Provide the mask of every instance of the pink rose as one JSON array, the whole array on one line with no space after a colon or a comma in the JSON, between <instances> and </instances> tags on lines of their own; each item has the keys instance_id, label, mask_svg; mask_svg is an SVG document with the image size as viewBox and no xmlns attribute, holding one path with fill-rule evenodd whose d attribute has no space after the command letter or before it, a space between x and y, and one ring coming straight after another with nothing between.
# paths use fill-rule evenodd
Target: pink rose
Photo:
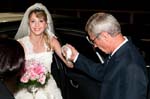
<instances>
[{"instance_id":1,"label":"pink rose","mask_svg":"<svg viewBox=\"0 0 150 99\"><path fill-rule=\"evenodd\" d=\"M23 75L20 80L21 82L26 83L29 81L29 77L24 75Z\"/></svg>"},{"instance_id":2,"label":"pink rose","mask_svg":"<svg viewBox=\"0 0 150 99\"><path fill-rule=\"evenodd\" d=\"M31 80L35 80L39 78L39 76L40 75L36 74L33 70L29 72L29 76Z\"/></svg>"},{"instance_id":3,"label":"pink rose","mask_svg":"<svg viewBox=\"0 0 150 99\"><path fill-rule=\"evenodd\" d=\"M40 78L37 80L43 85L44 84L46 79L46 75L40 75Z\"/></svg>"},{"instance_id":4,"label":"pink rose","mask_svg":"<svg viewBox=\"0 0 150 99\"><path fill-rule=\"evenodd\" d=\"M34 67L34 71L35 73L40 75L40 74L45 72L45 71L44 67L43 67L39 65L39 67L38 65L35 69Z\"/></svg>"}]
</instances>

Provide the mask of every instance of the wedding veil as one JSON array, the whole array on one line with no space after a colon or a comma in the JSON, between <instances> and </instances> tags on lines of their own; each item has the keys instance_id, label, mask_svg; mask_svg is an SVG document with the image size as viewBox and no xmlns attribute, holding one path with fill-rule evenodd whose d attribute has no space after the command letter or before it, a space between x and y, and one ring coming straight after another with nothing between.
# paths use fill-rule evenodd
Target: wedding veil
<instances>
[{"instance_id":1,"label":"wedding veil","mask_svg":"<svg viewBox=\"0 0 150 99\"><path fill-rule=\"evenodd\" d=\"M30 31L28 23L28 17L30 12L35 9L39 9L44 10L47 16L47 21L48 27L47 25L46 34L47 32L49 37L50 35L50 37L54 35L54 30L53 25L52 18L48 10L43 4L39 3L35 3L35 4L29 7L24 14L23 18L22 19L21 23L15 36L15 39L18 39L23 37L29 35Z\"/></svg>"}]
</instances>

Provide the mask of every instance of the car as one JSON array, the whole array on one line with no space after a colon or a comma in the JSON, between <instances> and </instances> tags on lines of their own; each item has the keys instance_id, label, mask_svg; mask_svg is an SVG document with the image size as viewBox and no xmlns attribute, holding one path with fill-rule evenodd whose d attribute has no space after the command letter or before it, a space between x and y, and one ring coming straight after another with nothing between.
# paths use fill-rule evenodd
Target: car
<instances>
[{"instance_id":1,"label":"car","mask_svg":"<svg viewBox=\"0 0 150 99\"><path fill-rule=\"evenodd\" d=\"M64 99L98 99L100 90L100 87L101 83L94 79L89 76L83 72L75 69L70 69L66 67L64 63L60 60L56 54L54 54L54 58L55 58L52 66L52 73L59 86L62 90L63 95ZM84 30L85 19L79 19L81 18L67 16L61 17L57 15L59 17L57 20L57 17L53 17L55 30L57 36L62 45L64 45L67 43L71 44L78 49L79 53L80 52L89 58L96 62L100 62L100 60L96 53L94 52L97 50L93 49L93 47L94 46L90 45L86 38L86 33ZM94 90L97 92L92 92L92 90ZM86 48L86 52L85 50ZM57 65L57 69L56 67Z\"/></svg>"},{"instance_id":2,"label":"car","mask_svg":"<svg viewBox=\"0 0 150 99\"><path fill-rule=\"evenodd\" d=\"M0 13L0 37L8 37L13 38L20 23L21 18L22 20L23 14L23 13L9 12L2 12L4 13Z\"/></svg>"},{"instance_id":3,"label":"car","mask_svg":"<svg viewBox=\"0 0 150 99\"><path fill-rule=\"evenodd\" d=\"M61 90L64 99L98 99L99 94L100 92L101 82L98 81L92 78L88 75L81 71L74 69L70 69L65 66L65 65L58 56L54 53L53 61L51 70L55 80L56 80L57 84ZM61 45L65 45L67 43L71 44L81 53L90 59L96 62L103 62L103 60L108 56L101 51L97 49L93 48L93 47L88 41L86 38L87 34L84 30L84 25L85 27L86 20L81 18L70 16L62 15L52 14L53 21L56 35L61 44ZM23 13L0 13L0 37L13 38L16 33L21 20L23 16ZM145 60L147 65L147 71L150 72L149 69L149 61L150 57L149 50L149 44L150 40L149 40L148 36L142 36L139 34L134 34L135 29L137 32L137 26L132 24L132 26L128 25L122 25L123 33L125 33L124 35L130 36L135 44L139 49L142 55L145 56Z\"/></svg>"},{"instance_id":4,"label":"car","mask_svg":"<svg viewBox=\"0 0 150 99\"><path fill-rule=\"evenodd\" d=\"M54 76L56 79L59 78L58 81L56 80L59 84L60 85L64 86L68 86L63 89L64 90L62 91L67 93L65 95L68 97L64 99L98 99L99 94L100 90L100 87L101 83L92 78L81 71L75 69L71 69L67 68L66 67L60 59L56 56L58 58L54 58L58 61L53 63L57 63L57 67L58 65L59 69L61 69L60 71L54 70L51 71L56 71L56 72L52 74L57 76ZM80 30L76 30L64 28L57 28L56 31L59 35L57 35L60 40L61 43L62 41L62 45L66 44L67 43L71 44L77 48L79 52L80 52L89 58L96 62L100 62L100 61L93 48L86 39L86 34L85 32ZM92 92L92 90L94 90L97 92ZM59 75L56 75L57 74ZM60 80L61 79L61 82Z\"/></svg>"}]
</instances>

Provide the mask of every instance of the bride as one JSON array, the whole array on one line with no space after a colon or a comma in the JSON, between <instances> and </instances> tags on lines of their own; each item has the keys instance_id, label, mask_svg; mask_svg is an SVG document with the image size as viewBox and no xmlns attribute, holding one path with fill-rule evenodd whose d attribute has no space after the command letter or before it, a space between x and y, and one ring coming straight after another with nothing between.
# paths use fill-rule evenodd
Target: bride
<instances>
[{"instance_id":1,"label":"bride","mask_svg":"<svg viewBox=\"0 0 150 99\"><path fill-rule=\"evenodd\" d=\"M15 39L16 39L21 43L24 48L26 61L33 60L35 60L43 64L44 64L45 67L48 68L49 72L51 72L51 68L52 58L54 51L55 51L60 58L68 65L68 63L62 56L61 51L61 47L59 42L54 34L52 19L50 14L45 6L40 3L35 3L35 4L29 7L26 11L24 15L19 28L16 35L15 34ZM50 75L50 79L49 79L47 84L43 87L42 88L38 88L37 92L34 95L27 90L27 88L24 88L15 93L14 92L15 99L62 99L62 97L61 92L56 83L52 75Z\"/></svg>"}]
</instances>

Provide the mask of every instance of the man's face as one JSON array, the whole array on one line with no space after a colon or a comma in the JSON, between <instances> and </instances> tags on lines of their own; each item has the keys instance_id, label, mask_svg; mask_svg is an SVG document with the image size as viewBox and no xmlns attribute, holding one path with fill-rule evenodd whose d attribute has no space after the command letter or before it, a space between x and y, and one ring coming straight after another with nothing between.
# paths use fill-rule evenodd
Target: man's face
<instances>
[{"instance_id":1,"label":"man's face","mask_svg":"<svg viewBox=\"0 0 150 99\"><path fill-rule=\"evenodd\" d=\"M92 42L94 47L96 48L97 47L105 53L108 54L110 53L110 45L111 47L109 40L109 34L106 32L102 32L96 35L92 34L94 33L89 33L89 37L91 42Z\"/></svg>"}]
</instances>

